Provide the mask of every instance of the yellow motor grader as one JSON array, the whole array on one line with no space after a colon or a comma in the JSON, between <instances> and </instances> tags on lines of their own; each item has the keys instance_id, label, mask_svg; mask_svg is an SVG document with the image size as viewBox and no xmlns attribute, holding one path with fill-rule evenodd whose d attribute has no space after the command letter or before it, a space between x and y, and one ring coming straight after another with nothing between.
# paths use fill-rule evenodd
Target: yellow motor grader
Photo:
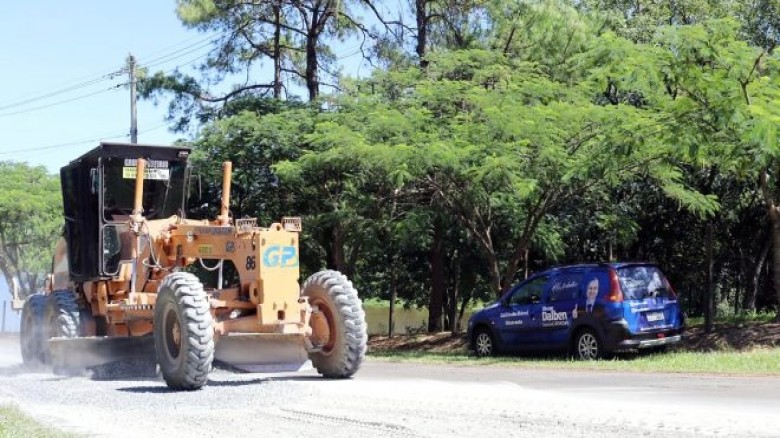
<instances>
[{"instance_id":1,"label":"yellow motor grader","mask_svg":"<svg viewBox=\"0 0 780 438\"><path fill-rule=\"evenodd\" d=\"M188 148L114 143L104 143L60 169L65 219L64 237L57 245L51 275L44 292L15 303L22 308L21 347L24 362L50 364L56 370L93 367L115 362L155 358L166 384L172 389L191 390L205 386L214 359L248 371L297 370L311 363L325 378L351 377L359 368L365 354L367 337L364 310L352 283L340 272L327 270L316 273L299 286L299 248L300 218L284 218L268 227L259 227L254 218L235 219L230 215L231 162L224 162L220 212L214 220L188 220L184 214L189 181ZM218 277L206 287L193 272L195 266Z\"/></svg>"}]
</instances>

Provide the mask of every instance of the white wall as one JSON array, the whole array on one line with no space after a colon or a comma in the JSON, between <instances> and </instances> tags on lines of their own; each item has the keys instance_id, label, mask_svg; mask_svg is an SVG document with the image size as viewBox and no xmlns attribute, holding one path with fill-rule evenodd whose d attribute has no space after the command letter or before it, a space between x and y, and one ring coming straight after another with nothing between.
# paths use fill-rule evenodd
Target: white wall
<instances>
[{"instance_id":1,"label":"white wall","mask_svg":"<svg viewBox=\"0 0 780 438\"><path fill-rule=\"evenodd\" d=\"M11 309L11 303L12 297L9 291L5 278L0 275L0 325L2 322L3 302L5 302L5 332L18 332L20 325L20 314Z\"/></svg>"}]
</instances>

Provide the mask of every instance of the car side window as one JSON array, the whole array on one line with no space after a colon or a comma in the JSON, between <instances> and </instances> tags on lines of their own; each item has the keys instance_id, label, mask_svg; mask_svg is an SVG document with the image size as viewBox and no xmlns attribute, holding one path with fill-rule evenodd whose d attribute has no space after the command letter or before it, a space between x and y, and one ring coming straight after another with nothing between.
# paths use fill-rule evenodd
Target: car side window
<instances>
[{"instance_id":1,"label":"car side window","mask_svg":"<svg viewBox=\"0 0 780 438\"><path fill-rule=\"evenodd\" d=\"M580 286L583 276L582 272L575 272L573 273L567 273L556 275L552 281L547 300L548 302L573 301L578 299Z\"/></svg>"},{"instance_id":2,"label":"car side window","mask_svg":"<svg viewBox=\"0 0 780 438\"><path fill-rule=\"evenodd\" d=\"M535 278L524 284L515 290L510 297L508 304L511 305L525 305L534 303L539 301L544 290L544 287L549 277L547 276L541 276Z\"/></svg>"}]
</instances>

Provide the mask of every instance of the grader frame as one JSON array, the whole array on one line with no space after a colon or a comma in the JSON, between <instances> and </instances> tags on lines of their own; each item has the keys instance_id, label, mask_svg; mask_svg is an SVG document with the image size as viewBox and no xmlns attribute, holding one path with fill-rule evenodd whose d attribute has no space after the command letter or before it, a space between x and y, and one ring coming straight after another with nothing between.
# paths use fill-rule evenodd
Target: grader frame
<instances>
[{"instance_id":1,"label":"grader frame","mask_svg":"<svg viewBox=\"0 0 780 438\"><path fill-rule=\"evenodd\" d=\"M367 346L364 312L352 284L336 270L316 273L300 287L298 254L301 220L290 216L266 228L257 226L255 219L232 219L229 211L232 168L231 162L224 162L220 214L213 220L194 220L183 217L188 149L103 143L97 148L61 170L66 219L65 238L58 243L48 290L25 300L21 338L24 361L51 363L58 369L86 367L151 355L155 356L167 385L177 389L196 389L205 385L214 358L247 370L299 368L309 358L320 373L328 377L349 377L358 370ZM198 263L219 275L214 288L205 288L197 277L183 270ZM239 281L224 288L222 271L228 261L234 266ZM89 234L99 239L98 254L89 251L90 243L79 238ZM69 191L83 186L90 192L80 200ZM167 215L178 204L179 214ZM83 212L97 209L98 217ZM132 207L127 204L132 185ZM156 219L145 217L144 208Z\"/></svg>"}]
</instances>

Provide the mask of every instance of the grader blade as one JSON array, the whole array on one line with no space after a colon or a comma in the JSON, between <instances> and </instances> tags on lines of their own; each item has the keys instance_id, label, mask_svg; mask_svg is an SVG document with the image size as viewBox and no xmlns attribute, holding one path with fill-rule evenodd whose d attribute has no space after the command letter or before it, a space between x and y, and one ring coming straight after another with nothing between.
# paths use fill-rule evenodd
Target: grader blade
<instances>
[{"instance_id":1,"label":"grader blade","mask_svg":"<svg viewBox=\"0 0 780 438\"><path fill-rule=\"evenodd\" d=\"M216 344L215 359L238 369L250 372L265 372L270 373L308 370L312 368L305 349L303 338L279 334L233 334L219 338Z\"/></svg>"},{"instance_id":2,"label":"grader blade","mask_svg":"<svg viewBox=\"0 0 780 438\"><path fill-rule=\"evenodd\" d=\"M156 360L153 336L143 337L90 337L68 338L53 338L48 341L52 359L52 366L56 369L84 369L116 362L139 360Z\"/></svg>"}]
</instances>

